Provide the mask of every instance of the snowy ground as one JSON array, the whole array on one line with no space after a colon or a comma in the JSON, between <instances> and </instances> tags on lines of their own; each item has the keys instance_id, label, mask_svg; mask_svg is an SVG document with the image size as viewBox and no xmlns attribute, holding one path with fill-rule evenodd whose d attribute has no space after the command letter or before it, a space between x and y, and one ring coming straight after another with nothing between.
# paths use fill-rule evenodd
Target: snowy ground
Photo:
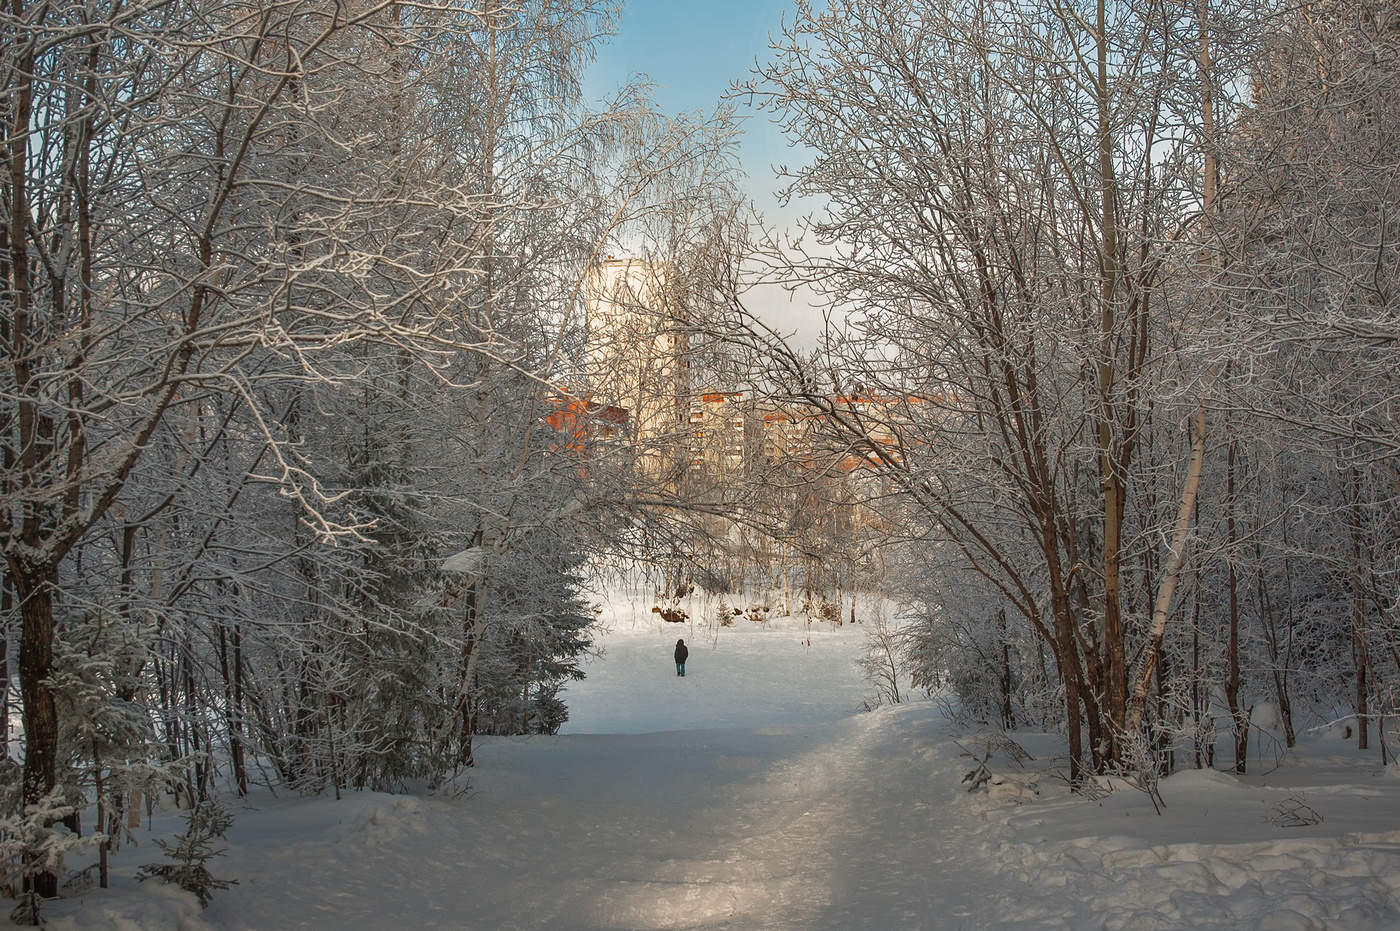
<instances>
[{"instance_id":1,"label":"snowy ground","mask_svg":"<svg viewBox=\"0 0 1400 931\"><path fill-rule=\"evenodd\" d=\"M351 794L341 800L256 798L242 806L214 875L239 879L201 914L192 896L128 879L138 863L156 859L152 844L121 854L116 888L79 894L45 910L54 929L544 929L1375 928L1400 928L1400 777L1335 738L1315 738L1284 765L1243 782L1221 773L1185 772L1161 784L1167 811L1159 818L1146 795L1127 787L1097 802L1069 795L1056 775L1061 742L1052 736L1018 737L1035 758L1022 768L1000 755L991 761L1000 784L971 795L959 781L970 765L962 750L983 748L976 736L955 733L930 702L860 713L868 688L853 669L863 628L811 629L786 621L714 631L703 625L665 625L628 605L610 605L604 653L570 694L572 719L560 737L483 740L469 795L455 798ZM1290 799L1304 801L1326 819L1310 827L1280 827L1276 811ZM676 678L670 656L677 635L691 646L686 679Z\"/></svg>"}]
</instances>

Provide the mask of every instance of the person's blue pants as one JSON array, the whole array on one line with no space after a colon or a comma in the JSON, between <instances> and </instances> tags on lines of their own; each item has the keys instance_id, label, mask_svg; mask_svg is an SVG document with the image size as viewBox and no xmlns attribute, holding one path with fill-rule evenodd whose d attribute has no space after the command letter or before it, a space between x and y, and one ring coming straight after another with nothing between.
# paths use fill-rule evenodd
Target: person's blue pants
<instances>
[{"instance_id":1,"label":"person's blue pants","mask_svg":"<svg viewBox=\"0 0 1400 931\"><path fill-rule=\"evenodd\" d=\"M685 676L685 664L682 662L677 662L676 665L677 675L683 677Z\"/></svg>"}]
</instances>

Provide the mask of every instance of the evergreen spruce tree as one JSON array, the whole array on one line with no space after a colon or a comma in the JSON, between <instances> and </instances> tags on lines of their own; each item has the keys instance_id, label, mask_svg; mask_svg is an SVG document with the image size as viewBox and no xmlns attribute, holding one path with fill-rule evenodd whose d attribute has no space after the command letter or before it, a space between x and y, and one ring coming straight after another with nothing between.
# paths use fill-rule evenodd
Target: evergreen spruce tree
<instances>
[{"instance_id":1,"label":"evergreen spruce tree","mask_svg":"<svg viewBox=\"0 0 1400 931\"><path fill-rule=\"evenodd\" d=\"M138 880L156 878L175 884L197 896L202 906L207 907L214 891L226 889L238 881L217 879L209 872L207 864L224 851L214 848L215 840L223 837L233 822L232 815L214 799L206 799L188 812L186 829L173 844L158 838L156 843L171 862L142 865L138 871Z\"/></svg>"}]
</instances>

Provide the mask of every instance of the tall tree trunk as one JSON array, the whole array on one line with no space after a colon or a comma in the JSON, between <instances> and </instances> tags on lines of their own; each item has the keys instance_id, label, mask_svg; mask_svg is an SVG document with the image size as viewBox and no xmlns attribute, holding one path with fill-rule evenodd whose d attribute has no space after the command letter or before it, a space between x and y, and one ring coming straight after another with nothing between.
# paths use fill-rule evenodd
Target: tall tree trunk
<instances>
[{"instance_id":1,"label":"tall tree trunk","mask_svg":"<svg viewBox=\"0 0 1400 931\"><path fill-rule=\"evenodd\" d=\"M1296 744L1296 733L1293 722L1289 676L1291 669L1293 630L1293 618L1291 574L1291 560L1286 558L1284 562L1284 632L1280 633L1280 619L1263 572L1259 573L1256 583L1256 597L1265 634L1271 656L1271 672L1280 718L1285 734L1285 746L1291 750ZM1263 553L1261 545L1256 541L1255 560L1257 565L1263 567ZM1287 532L1285 527L1284 542L1287 547Z\"/></svg>"},{"instance_id":2,"label":"tall tree trunk","mask_svg":"<svg viewBox=\"0 0 1400 931\"><path fill-rule=\"evenodd\" d=\"M1364 599L1358 590L1353 600L1353 654L1355 669L1355 710L1357 722L1357 747L1362 750L1369 749L1369 690L1368 677L1370 664L1366 630L1366 615Z\"/></svg>"},{"instance_id":3,"label":"tall tree trunk","mask_svg":"<svg viewBox=\"0 0 1400 931\"><path fill-rule=\"evenodd\" d=\"M51 437L36 406L30 345L34 291L31 276L28 230L33 205L29 197L28 180L36 67L36 42L20 51L12 71L16 85L8 89L7 168L9 173L7 230L8 260L8 289L12 298L8 324L14 384L19 401L17 415L20 465L28 472L38 472L44 435ZM28 805L40 802L56 784L58 717L50 684L55 626L52 601L58 580L56 562L32 563L9 555L9 567L21 613L19 672L25 734L25 759L22 776L22 803ZM35 504L29 504L20 520L22 541L33 551L42 543L42 520ZM58 876L42 870L25 879L25 889L49 898L58 895ZM12 0L11 11L17 22L35 15L19 0ZM37 863L37 853L25 850L26 871Z\"/></svg>"},{"instance_id":4,"label":"tall tree trunk","mask_svg":"<svg viewBox=\"0 0 1400 931\"><path fill-rule=\"evenodd\" d=\"M247 796L247 777L244 757L242 713L241 675L238 639L238 625L234 624L231 630L221 622L217 626L220 669L224 684L225 719L228 730L230 757L237 792L241 796ZM226 588L221 579L219 590Z\"/></svg>"},{"instance_id":5,"label":"tall tree trunk","mask_svg":"<svg viewBox=\"0 0 1400 931\"><path fill-rule=\"evenodd\" d=\"M187 643L182 661L187 723L184 730L188 736L187 751L192 760L192 772L188 770L190 780L191 804L192 809L207 799L211 759L208 750L210 739L202 722L199 704L199 696L194 674L193 645Z\"/></svg>"},{"instance_id":6,"label":"tall tree trunk","mask_svg":"<svg viewBox=\"0 0 1400 931\"><path fill-rule=\"evenodd\" d=\"M1238 590L1237 557L1238 542L1235 514L1236 503L1235 490L1235 444L1232 438L1227 445L1227 488L1226 509L1227 543L1228 617L1227 672L1225 691L1228 708L1231 714L1235 753L1234 772L1241 774L1246 773L1249 724L1249 712L1242 708L1239 700L1240 680L1239 639L1240 617Z\"/></svg>"},{"instance_id":7,"label":"tall tree trunk","mask_svg":"<svg viewBox=\"0 0 1400 931\"><path fill-rule=\"evenodd\" d=\"M1355 672L1355 711L1357 722L1357 748L1369 749L1369 694L1368 675L1370 663L1367 636L1364 566L1363 519L1361 504L1361 479L1357 470L1353 467L1349 472L1348 490L1350 499L1350 530L1352 550L1352 599L1353 603L1352 648Z\"/></svg>"},{"instance_id":8,"label":"tall tree trunk","mask_svg":"<svg viewBox=\"0 0 1400 931\"><path fill-rule=\"evenodd\" d=\"M1122 471L1126 464L1115 422L1117 370L1115 365L1119 266L1118 210L1111 121L1113 98L1109 85L1107 0L1097 0L1095 32L1097 63L1095 94L1098 124L1101 225L1099 244L1100 281L1097 436L1101 494L1104 511L1102 560L1104 656L1102 705L1104 712L1101 757L1117 762L1121 753L1120 743L1127 727L1127 671L1125 634L1121 610L1121 536L1126 491Z\"/></svg>"},{"instance_id":9,"label":"tall tree trunk","mask_svg":"<svg viewBox=\"0 0 1400 931\"><path fill-rule=\"evenodd\" d=\"M1080 701L1080 684L1077 677L1068 671L1064 665L1060 665L1064 683L1070 768L1070 781L1072 785L1079 786L1087 775L1084 771L1082 753L1082 743Z\"/></svg>"},{"instance_id":10,"label":"tall tree trunk","mask_svg":"<svg viewBox=\"0 0 1400 931\"><path fill-rule=\"evenodd\" d=\"M50 566L32 567L22 562L11 565L22 621L19 667L25 735L25 756L22 778L22 800L25 805L37 804L55 787L57 780L58 718L51 684L55 624L52 598L58 582L56 570ZM58 893L58 876L42 869L26 880L26 888L44 897L55 897ZM35 863L35 854L26 851L26 861Z\"/></svg>"},{"instance_id":11,"label":"tall tree trunk","mask_svg":"<svg viewBox=\"0 0 1400 931\"><path fill-rule=\"evenodd\" d=\"M7 565L0 565L0 624L4 625L0 630L0 759L8 759L9 753L10 680L9 661L9 646L10 638L9 619L14 608L13 590Z\"/></svg>"},{"instance_id":12,"label":"tall tree trunk","mask_svg":"<svg viewBox=\"0 0 1400 931\"><path fill-rule=\"evenodd\" d=\"M235 717L231 723L234 729L234 742L232 753L235 778L240 796L246 796L248 792L248 779L245 752L244 673L245 668L242 646L241 625L235 621L232 630L233 662L233 672L234 676L232 701Z\"/></svg>"},{"instance_id":13,"label":"tall tree trunk","mask_svg":"<svg viewBox=\"0 0 1400 931\"><path fill-rule=\"evenodd\" d=\"M1205 763L1205 756L1202 735L1203 718L1202 709L1200 652L1199 597L1195 597L1193 601L1191 682L1190 688L1193 724L1193 744L1195 769L1201 769ZM1196 586L1199 590L1199 580Z\"/></svg>"},{"instance_id":14,"label":"tall tree trunk","mask_svg":"<svg viewBox=\"0 0 1400 931\"><path fill-rule=\"evenodd\" d=\"M1156 674L1157 685L1156 694L1156 717L1161 724L1154 745L1154 750L1159 762L1158 769L1159 775L1168 775L1175 770L1175 752L1172 732L1179 723L1168 702L1168 678L1172 670L1167 656L1163 655L1158 664Z\"/></svg>"},{"instance_id":15,"label":"tall tree trunk","mask_svg":"<svg viewBox=\"0 0 1400 931\"><path fill-rule=\"evenodd\" d=\"M1013 679L1010 660L1010 647L1005 608L999 608L997 614L997 635L1000 642L1000 673L999 682L1001 722L1003 728L1007 730L1015 730L1016 722L1012 700L1012 691ZM853 600L852 615L854 622L854 602Z\"/></svg>"},{"instance_id":16,"label":"tall tree trunk","mask_svg":"<svg viewBox=\"0 0 1400 931\"><path fill-rule=\"evenodd\" d=\"M96 801L96 823L98 832L105 832L108 824L108 815L103 782L103 761L100 748L95 741L92 749L93 761L93 772ZM99 842L99 888L109 888L109 851L111 842L110 835Z\"/></svg>"},{"instance_id":17,"label":"tall tree trunk","mask_svg":"<svg viewBox=\"0 0 1400 931\"><path fill-rule=\"evenodd\" d=\"M474 660L477 644L478 628L478 582L474 579L468 586L464 596L465 609L464 614L459 719L458 765L464 767L474 766L473 741L475 727L473 695L474 691L473 674L475 667Z\"/></svg>"}]
</instances>

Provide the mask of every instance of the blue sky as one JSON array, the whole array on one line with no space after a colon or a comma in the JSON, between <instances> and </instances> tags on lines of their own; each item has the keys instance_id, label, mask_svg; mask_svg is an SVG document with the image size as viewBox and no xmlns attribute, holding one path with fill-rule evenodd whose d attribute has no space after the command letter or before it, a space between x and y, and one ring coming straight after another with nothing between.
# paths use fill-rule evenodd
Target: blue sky
<instances>
[{"instance_id":1,"label":"blue sky","mask_svg":"<svg viewBox=\"0 0 1400 931\"><path fill-rule=\"evenodd\" d=\"M655 86L654 97L663 109L671 114L696 111L708 116L733 81L748 78L756 59L768 60L770 35L778 34L785 13L790 21L793 0L625 0L618 35L603 46L585 79L585 94L595 100L608 95L635 74L645 75ZM745 131L738 155L748 176L747 192L769 223L787 226L794 211L778 210L772 164L797 160L787 142L763 113L735 104ZM820 319L803 298L795 299L773 286L749 292L750 307L784 330L810 331Z\"/></svg>"},{"instance_id":2,"label":"blue sky","mask_svg":"<svg viewBox=\"0 0 1400 931\"><path fill-rule=\"evenodd\" d=\"M602 91L623 83L632 73L646 74L656 85L656 100L669 112L711 109L732 80L746 76L756 57L768 57L768 36L778 31L781 17L795 5L788 0L625 0L619 33L602 49L588 79L590 90Z\"/></svg>"},{"instance_id":3,"label":"blue sky","mask_svg":"<svg viewBox=\"0 0 1400 931\"><path fill-rule=\"evenodd\" d=\"M634 74L644 75L655 85L654 96L660 106L669 114L696 111L708 116L733 81L748 78L756 58L766 60L769 54L769 35L778 33L783 15L791 16L792 0L625 0L618 35L600 49L597 60L585 78L585 93L595 100L622 85ZM764 115L740 106L746 132L740 153L749 176L751 193L760 198L774 187L769 165L787 158L786 143Z\"/></svg>"}]
</instances>

